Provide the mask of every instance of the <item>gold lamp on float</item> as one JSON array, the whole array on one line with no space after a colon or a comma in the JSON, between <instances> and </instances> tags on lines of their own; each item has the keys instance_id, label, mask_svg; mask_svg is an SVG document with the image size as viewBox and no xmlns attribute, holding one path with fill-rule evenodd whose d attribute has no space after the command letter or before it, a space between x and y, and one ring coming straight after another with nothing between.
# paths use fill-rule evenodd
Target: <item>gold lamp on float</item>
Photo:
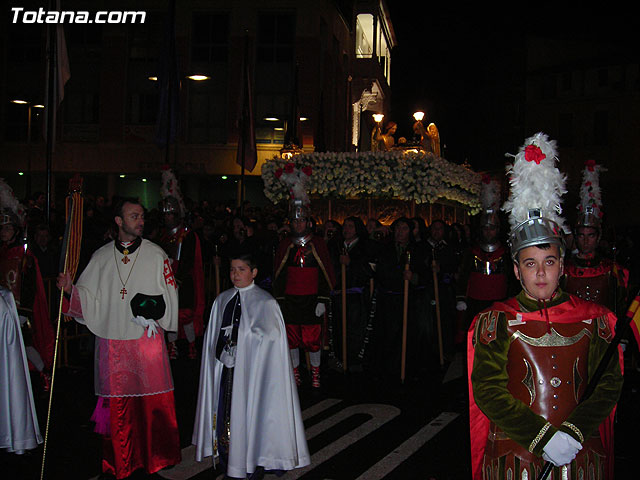
<instances>
[{"instance_id":1,"label":"gold lamp on float","mask_svg":"<svg viewBox=\"0 0 640 480\"><path fill-rule=\"evenodd\" d=\"M375 122L376 122L376 126L373 130L371 134L371 151L378 151L380 150L379 146L380 138L379 138L382 133L382 127L381 123L384 118L384 114L380 113L374 113L372 116Z\"/></svg>"}]
</instances>

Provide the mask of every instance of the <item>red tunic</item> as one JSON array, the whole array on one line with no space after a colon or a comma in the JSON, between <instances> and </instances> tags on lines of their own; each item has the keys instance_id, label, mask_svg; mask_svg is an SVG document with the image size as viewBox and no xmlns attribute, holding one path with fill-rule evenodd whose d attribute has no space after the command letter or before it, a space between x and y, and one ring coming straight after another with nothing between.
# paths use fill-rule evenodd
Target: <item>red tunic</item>
<instances>
[{"instance_id":1,"label":"red tunic","mask_svg":"<svg viewBox=\"0 0 640 480\"><path fill-rule=\"evenodd\" d=\"M25 251L22 244L11 248L1 248L0 253L0 284L5 286L12 291L18 307L33 308L32 325L33 345L40 355L47 369L52 368L55 343L55 337L53 325L50 319L45 290L37 259L29 250ZM20 303L23 274L28 265L32 265L35 274L34 299L32 307Z\"/></svg>"}]
</instances>

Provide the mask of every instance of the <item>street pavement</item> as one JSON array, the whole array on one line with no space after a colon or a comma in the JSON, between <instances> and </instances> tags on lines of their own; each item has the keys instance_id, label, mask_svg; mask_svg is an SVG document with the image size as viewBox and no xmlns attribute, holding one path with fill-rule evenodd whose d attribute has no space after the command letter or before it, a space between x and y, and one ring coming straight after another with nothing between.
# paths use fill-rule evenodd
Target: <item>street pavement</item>
<instances>
[{"instance_id":1,"label":"street pavement","mask_svg":"<svg viewBox=\"0 0 640 480\"><path fill-rule=\"evenodd\" d=\"M312 462L309 467L290 472L279 478L286 480L295 478L325 480L360 479L364 480L415 479L471 479L470 468L466 377L463 352L459 352L441 367L437 364L421 370L419 376L408 376L402 384L398 378L378 378L367 373L345 374L324 364L322 388L316 391L309 386L308 377L299 390L300 400ZM93 369L90 355L77 354L77 366L57 369L55 377L46 451L42 447L21 456L0 452L0 474L1 478L40 479L44 453L44 479L99 479L101 447L98 435L92 432L93 425L89 420L95 404L93 392ZM135 474L132 478L143 478L183 480L223 479L222 472L212 466L211 461L195 463L191 438L197 398L199 360L189 360L184 356L172 362L177 412L183 457L180 465L153 475ZM616 478L635 478L634 461L640 446L636 432L640 424L640 372L627 367L625 386L618 408L616 427ZM42 434L45 435L48 404L48 396L42 393L37 376L33 381ZM265 479L277 479L272 474Z\"/></svg>"}]
</instances>

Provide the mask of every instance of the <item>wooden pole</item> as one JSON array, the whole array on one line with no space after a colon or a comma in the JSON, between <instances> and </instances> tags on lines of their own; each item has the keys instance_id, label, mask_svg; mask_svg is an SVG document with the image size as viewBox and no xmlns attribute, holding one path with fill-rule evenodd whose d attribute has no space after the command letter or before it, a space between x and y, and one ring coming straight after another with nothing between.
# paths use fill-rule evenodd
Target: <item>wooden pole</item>
<instances>
[{"instance_id":1,"label":"wooden pole","mask_svg":"<svg viewBox=\"0 0 640 480\"><path fill-rule=\"evenodd\" d=\"M346 374L347 368L347 325L346 302L346 265L341 263L341 302L342 324L342 356L343 370Z\"/></svg>"},{"instance_id":2,"label":"wooden pole","mask_svg":"<svg viewBox=\"0 0 640 480\"><path fill-rule=\"evenodd\" d=\"M434 290L436 310L437 332L438 336L439 356L440 365L443 366L444 364L443 347L442 335L441 320L440 307L439 294L438 277L437 270L438 266L435 257L432 261L432 270L433 274Z\"/></svg>"},{"instance_id":3,"label":"wooden pole","mask_svg":"<svg viewBox=\"0 0 640 480\"><path fill-rule=\"evenodd\" d=\"M220 293L220 258L218 255L218 247L216 244L216 251L215 256L213 260L213 264L216 276L216 297L221 294Z\"/></svg>"},{"instance_id":4,"label":"wooden pole","mask_svg":"<svg viewBox=\"0 0 640 480\"><path fill-rule=\"evenodd\" d=\"M409 284L409 280L405 278L404 280L403 301L403 314L402 337L401 366L401 381L403 384L405 379L406 363L406 343L407 337L408 315L408 304ZM405 266L404 270L405 272L409 271L410 267L410 256L408 251L407 253L407 257Z\"/></svg>"}]
</instances>

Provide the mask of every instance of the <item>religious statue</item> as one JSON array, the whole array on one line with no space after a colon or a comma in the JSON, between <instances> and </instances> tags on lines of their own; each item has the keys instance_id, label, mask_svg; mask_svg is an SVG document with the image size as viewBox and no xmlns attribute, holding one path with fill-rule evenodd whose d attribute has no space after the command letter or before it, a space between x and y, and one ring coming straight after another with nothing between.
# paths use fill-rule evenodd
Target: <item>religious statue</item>
<instances>
[{"instance_id":1,"label":"religious statue","mask_svg":"<svg viewBox=\"0 0 640 480\"><path fill-rule=\"evenodd\" d=\"M394 145L395 141L393 136L396 132L397 128L397 124L391 120L386 126L385 134L381 134L381 130L379 125L373 130L372 137L372 151L389 151Z\"/></svg>"},{"instance_id":2,"label":"religious statue","mask_svg":"<svg viewBox=\"0 0 640 480\"><path fill-rule=\"evenodd\" d=\"M434 123L430 123L426 129L421 120L414 122L413 131L416 137L419 137L419 141L422 147L426 152L430 152L439 157L441 156L440 145L440 141L438 129Z\"/></svg>"}]
</instances>

